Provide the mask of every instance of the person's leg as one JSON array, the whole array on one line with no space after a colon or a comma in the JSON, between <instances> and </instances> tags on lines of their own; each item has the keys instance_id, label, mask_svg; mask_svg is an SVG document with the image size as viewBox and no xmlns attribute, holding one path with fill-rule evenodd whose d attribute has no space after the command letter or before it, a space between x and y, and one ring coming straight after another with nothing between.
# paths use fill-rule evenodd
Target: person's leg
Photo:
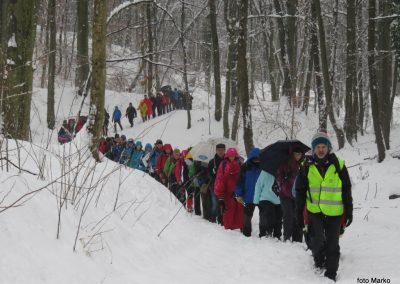
<instances>
[{"instance_id":1,"label":"person's leg","mask_svg":"<svg viewBox=\"0 0 400 284\"><path fill-rule=\"evenodd\" d=\"M200 191L199 187L195 187L194 190L194 207L195 215L201 216L201 212L200 199Z\"/></svg>"},{"instance_id":2,"label":"person's leg","mask_svg":"<svg viewBox=\"0 0 400 284\"><path fill-rule=\"evenodd\" d=\"M282 234L282 211L281 206L279 203L278 205L274 205L275 220L273 233L273 237L280 239Z\"/></svg>"},{"instance_id":3,"label":"person's leg","mask_svg":"<svg viewBox=\"0 0 400 284\"><path fill-rule=\"evenodd\" d=\"M283 231L284 241L289 240L291 239L293 231L293 218L294 214L292 206L292 201L290 198L284 197L280 197L281 205L283 220Z\"/></svg>"},{"instance_id":4,"label":"person's leg","mask_svg":"<svg viewBox=\"0 0 400 284\"><path fill-rule=\"evenodd\" d=\"M312 234L311 243L312 254L313 254L315 265L318 268L323 268L325 261L324 249L325 243L325 238L323 216L320 212L316 214L308 212L309 223L309 227L311 227Z\"/></svg>"},{"instance_id":5,"label":"person's leg","mask_svg":"<svg viewBox=\"0 0 400 284\"><path fill-rule=\"evenodd\" d=\"M244 236L250 237L251 235L252 230L252 226L251 222L255 208L255 205L251 203L248 203L244 208L244 223L242 232Z\"/></svg>"},{"instance_id":6,"label":"person's leg","mask_svg":"<svg viewBox=\"0 0 400 284\"><path fill-rule=\"evenodd\" d=\"M258 204L259 210L259 237L265 237L267 234L267 228L268 202L266 201L260 201L259 206Z\"/></svg>"},{"instance_id":7,"label":"person's leg","mask_svg":"<svg viewBox=\"0 0 400 284\"><path fill-rule=\"evenodd\" d=\"M337 272L339 265L340 251L339 240L341 221L342 216L335 217L325 217L325 225L326 247L326 269L325 276L331 279L335 280Z\"/></svg>"}]
</instances>

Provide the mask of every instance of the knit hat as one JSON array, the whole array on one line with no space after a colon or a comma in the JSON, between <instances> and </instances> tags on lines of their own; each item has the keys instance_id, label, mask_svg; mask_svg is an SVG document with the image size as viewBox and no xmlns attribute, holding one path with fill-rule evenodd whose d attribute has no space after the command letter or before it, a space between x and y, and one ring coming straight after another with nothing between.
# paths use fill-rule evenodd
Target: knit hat
<instances>
[{"instance_id":1,"label":"knit hat","mask_svg":"<svg viewBox=\"0 0 400 284\"><path fill-rule=\"evenodd\" d=\"M327 134L326 129L322 129L322 128L318 130L318 132L312 137L312 141L311 143L313 152L318 143L319 144L323 144L327 145L329 150L333 149L332 148L331 142L330 139Z\"/></svg>"},{"instance_id":2,"label":"knit hat","mask_svg":"<svg viewBox=\"0 0 400 284\"><path fill-rule=\"evenodd\" d=\"M225 158L229 157L233 157L238 158L239 156L237 150L234 148L228 148L225 154Z\"/></svg>"},{"instance_id":3,"label":"knit hat","mask_svg":"<svg viewBox=\"0 0 400 284\"><path fill-rule=\"evenodd\" d=\"M121 135L121 139L122 141L126 141L126 136L125 135Z\"/></svg>"},{"instance_id":4,"label":"knit hat","mask_svg":"<svg viewBox=\"0 0 400 284\"><path fill-rule=\"evenodd\" d=\"M142 142L140 141L136 141L135 145L136 147L141 146L142 146Z\"/></svg>"},{"instance_id":5,"label":"knit hat","mask_svg":"<svg viewBox=\"0 0 400 284\"><path fill-rule=\"evenodd\" d=\"M163 143L161 139L157 139L155 144L157 145L158 144L163 144Z\"/></svg>"},{"instance_id":6,"label":"knit hat","mask_svg":"<svg viewBox=\"0 0 400 284\"><path fill-rule=\"evenodd\" d=\"M149 143L148 142L145 146L145 150L150 149L152 149L152 145Z\"/></svg>"},{"instance_id":7,"label":"knit hat","mask_svg":"<svg viewBox=\"0 0 400 284\"><path fill-rule=\"evenodd\" d=\"M180 150L177 148L176 147L173 151L173 154L179 154L180 156Z\"/></svg>"}]
</instances>

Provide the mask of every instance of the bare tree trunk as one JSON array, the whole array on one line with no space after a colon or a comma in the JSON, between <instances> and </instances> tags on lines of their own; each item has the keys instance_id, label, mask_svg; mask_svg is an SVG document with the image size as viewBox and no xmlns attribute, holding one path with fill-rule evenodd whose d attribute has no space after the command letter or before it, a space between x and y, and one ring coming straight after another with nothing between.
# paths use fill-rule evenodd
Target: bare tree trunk
<instances>
[{"instance_id":1,"label":"bare tree trunk","mask_svg":"<svg viewBox=\"0 0 400 284\"><path fill-rule=\"evenodd\" d=\"M75 80L75 87L78 91L78 94L82 94L84 85L89 73L88 47L88 35L89 31L88 16L88 0L78 0L77 3L77 56L76 58L77 64Z\"/></svg>"},{"instance_id":2,"label":"bare tree trunk","mask_svg":"<svg viewBox=\"0 0 400 284\"><path fill-rule=\"evenodd\" d=\"M318 105L319 117L319 127L326 129L327 127L327 115L326 106L324 100L321 73L319 54L318 38L317 33L317 12L316 8L315 1L313 1L311 7L312 16L311 37L311 49L313 65L314 67L315 81Z\"/></svg>"},{"instance_id":3,"label":"bare tree trunk","mask_svg":"<svg viewBox=\"0 0 400 284\"><path fill-rule=\"evenodd\" d=\"M246 151L247 155L254 147L253 138L251 109L249 103L248 75L247 68L247 59L246 57L247 53L246 49L247 33L248 4L247 0L241 0L239 7L239 15L238 48L238 64L237 68L238 80L238 92L241 97L242 114L243 122L243 131L244 129L243 137Z\"/></svg>"},{"instance_id":4,"label":"bare tree trunk","mask_svg":"<svg viewBox=\"0 0 400 284\"><path fill-rule=\"evenodd\" d=\"M222 116L222 105L221 92L220 69L219 46L216 19L216 6L215 4L216 0L209 0L210 16L212 47L212 55L214 76L215 98L215 117L216 121L220 121Z\"/></svg>"},{"instance_id":5,"label":"bare tree trunk","mask_svg":"<svg viewBox=\"0 0 400 284\"><path fill-rule=\"evenodd\" d=\"M147 25L147 29L148 39L147 37L148 47L149 59L147 73L147 89L149 94L150 94L153 86L153 54L152 56L153 50L153 43L152 22L152 4L148 3L147 5L146 3L146 11ZM155 95L157 94L152 94Z\"/></svg>"},{"instance_id":6,"label":"bare tree trunk","mask_svg":"<svg viewBox=\"0 0 400 284\"><path fill-rule=\"evenodd\" d=\"M239 119L241 106L240 101L241 94L239 92L236 97L236 101L234 115L232 125L231 140L232 140L236 141L237 139L238 130L239 126Z\"/></svg>"},{"instance_id":7,"label":"bare tree trunk","mask_svg":"<svg viewBox=\"0 0 400 284\"><path fill-rule=\"evenodd\" d=\"M356 0L347 0L347 27L346 70L346 90L345 107L346 105L345 118L344 128L346 135L347 140L351 145L354 138L355 140L356 128L356 119L357 115L354 111L353 103L354 99L358 95L356 92L356 82L357 78L356 73L356 30L355 32L356 24Z\"/></svg>"},{"instance_id":8,"label":"bare tree trunk","mask_svg":"<svg viewBox=\"0 0 400 284\"><path fill-rule=\"evenodd\" d=\"M185 97L188 98L189 96L189 89L187 75L187 54L184 36L185 20L185 3L186 2L182 1L181 20L181 29L180 40L183 53L183 68L184 68L183 72L183 76L185 87ZM187 119L188 117L187 129L191 129L191 117L190 108L188 107L188 103L186 103L187 109Z\"/></svg>"},{"instance_id":9,"label":"bare tree trunk","mask_svg":"<svg viewBox=\"0 0 400 284\"><path fill-rule=\"evenodd\" d=\"M3 62L2 98L0 111L3 113L4 125L3 132L10 137L29 141L30 118L33 76L32 59L36 33L36 12L38 4L37 1L14 1L2 0L1 3L3 9L0 29L2 30ZM7 46L7 50L3 49Z\"/></svg>"},{"instance_id":10,"label":"bare tree trunk","mask_svg":"<svg viewBox=\"0 0 400 284\"><path fill-rule=\"evenodd\" d=\"M336 122L335 116L333 108L332 95L332 87L329 74L329 69L327 55L325 36L325 32L321 13L320 0L314 0L315 4L316 11L318 19L319 35L320 40L321 62L322 71L324 79L324 83L326 100L327 104L326 104L329 117L331 123L335 131L337 137L339 149L343 148L345 142L343 130L339 126Z\"/></svg>"},{"instance_id":11,"label":"bare tree trunk","mask_svg":"<svg viewBox=\"0 0 400 284\"><path fill-rule=\"evenodd\" d=\"M376 8L376 4L375 0L369 0L369 6L368 39L368 56L369 76L369 80L371 101L371 105L373 120L376 142L378 150L378 162L382 162L385 158L385 149L381 127L380 123L379 106L377 87L376 71L374 67L376 63L375 58L375 26Z\"/></svg>"},{"instance_id":12,"label":"bare tree trunk","mask_svg":"<svg viewBox=\"0 0 400 284\"><path fill-rule=\"evenodd\" d=\"M106 0L94 0L94 14L93 25L92 48L92 84L90 96L90 118L94 119L94 123L90 128L90 132L92 136L91 152L96 161L100 161L99 151L98 151L100 139L102 136L102 129L104 121L105 84L106 80L106 23L107 9Z\"/></svg>"},{"instance_id":13,"label":"bare tree trunk","mask_svg":"<svg viewBox=\"0 0 400 284\"><path fill-rule=\"evenodd\" d=\"M47 125L49 129L54 129L55 119L54 107L55 101L54 92L55 78L55 74L56 48L56 0L48 0L48 16L49 38L49 48L48 81L48 89L47 112Z\"/></svg>"}]
</instances>

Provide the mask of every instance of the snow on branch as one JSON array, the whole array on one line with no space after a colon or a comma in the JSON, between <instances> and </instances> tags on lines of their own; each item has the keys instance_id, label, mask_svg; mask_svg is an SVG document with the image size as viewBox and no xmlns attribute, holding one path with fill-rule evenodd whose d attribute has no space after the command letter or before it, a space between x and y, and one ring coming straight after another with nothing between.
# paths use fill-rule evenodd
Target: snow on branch
<instances>
[{"instance_id":1,"label":"snow on branch","mask_svg":"<svg viewBox=\"0 0 400 284\"><path fill-rule=\"evenodd\" d=\"M107 24L109 23L111 19L123 10L131 6L144 3L151 3L155 0L132 0L123 3L119 5L112 10L110 14L107 18Z\"/></svg>"},{"instance_id":2,"label":"snow on branch","mask_svg":"<svg viewBox=\"0 0 400 284\"><path fill-rule=\"evenodd\" d=\"M160 50L155 52L149 53L145 53L147 54L131 57L126 58L122 58L110 59L106 60L107 63L119 62L128 61L132 61L145 58L149 56L150 55L158 54L159 53L171 52L175 51L175 49L171 49L169 50Z\"/></svg>"}]
</instances>

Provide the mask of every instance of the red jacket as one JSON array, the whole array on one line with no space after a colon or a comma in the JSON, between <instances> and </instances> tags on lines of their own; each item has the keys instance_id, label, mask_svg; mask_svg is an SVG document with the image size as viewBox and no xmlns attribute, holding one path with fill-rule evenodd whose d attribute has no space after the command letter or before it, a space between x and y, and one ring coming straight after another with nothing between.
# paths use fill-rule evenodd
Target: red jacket
<instances>
[{"instance_id":1,"label":"red jacket","mask_svg":"<svg viewBox=\"0 0 400 284\"><path fill-rule=\"evenodd\" d=\"M223 222L225 229L242 229L244 220L243 219L243 205L237 201L234 197L235 187L240 174L240 166L238 161L229 162L226 158L220 164L218 170L214 186L214 190L217 197L224 200Z\"/></svg>"},{"instance_id":2,"label":"red jacket","mask_svg":"<svg viewBox=\"0 0 400 284\"><path fill-rule=\"evenodd\" d=\"M147 106L147 115L152 115L153 113L152 105L153 105L152 101L148 98L147 98L145 99L144 100L144 101Z\"/></svg>"},{"instance_id":3,"label":"red jacket","mask_svg":"<svg viewBox=\"0 0 400 284\"><path fill-rule=\"evenodd\" d=\"M107 143L106 141L102 141L99 146L99 151L103 154L105 154L106 153Z\"/></svg>"},{"instance_id":4,"label":"red jacket","mask_svg":"<svg viewBox=\"0 0 400 284\"><path fill-rule=\"evenodd\" d=\"M226 158L220 164L218 169L216 178L214 188L215 193L218 198L224 198L228 196L232 196L235 191L236 184L239 177L240 171L240 167L239 163L235 160L233 162L229 162Z\"/></svg>"},{"instance_id":5,"label":"red jacket","mask_svg":"<svg viewBox=\"0 0 400 284\"><path fill-rule=\"evenodd\" d=\"M171 150L172 153L172 148L171 144L165 144L163 148L163 152L161 154L158 158L156 164L157 169L156 171L157 175L161 178L165 177L164 170L164 166L166 162L166 161L170 155L165 154L165 150Z\"/></svg>"}]
</instances>

